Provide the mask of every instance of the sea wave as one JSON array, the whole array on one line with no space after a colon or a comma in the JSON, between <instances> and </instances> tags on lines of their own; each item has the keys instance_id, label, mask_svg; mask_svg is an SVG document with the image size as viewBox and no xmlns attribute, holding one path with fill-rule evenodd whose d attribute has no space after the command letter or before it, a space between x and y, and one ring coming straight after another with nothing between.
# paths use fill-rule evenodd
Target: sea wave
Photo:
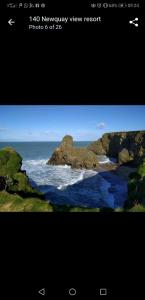
<instances>
[{"instance_id":1,"label":"sea wave","mask_svg":"<svg viewBox=\"0 0 145 300\"><path fill-rule=\"evenodd\" d=\"M105 155L97 155L97 158L99 162L99 164L104 164L108 163L111 164L116 163L117 160L114 158L108 157Z\"/></svg>"},{"instance_id":2,"label":"sea wave","mask_svg":"<svg viewBox=\"0 0 145 300\"><path fill-rule=\"evenodd\" d=\"M81 170L76 169L72 169L71 166L65 165L60 165L56 166L52 165L48 165L47 162L49 160L42 159L40 160L24 160L23 162L22 169L26 171L32 183L35 182L39 187L41 190L41 186L48 185L50 189L50 185L57 187L57 189L61 190L65 188L70 185L72 185L78 182L79 182L85 178L93 176L97 173L96 172L92 170L84 170L86 169Z\"/></svg>"},{"instance_id":3,"label":"sea wave","mask_svg":"<svg viewBox=\"0 0 145 300\"><path fill-rule=\"evenodd\" d=\"M107 176L107 177L102 175L110 172L97 172L93 170L79 169L73 169L69 166L66 165L62 166L55 166L47 164L48 159L41 159L39 160L24 160L23 162L22 169L26 170L26 171L33 186L42 192L46 194L46 199L50 200L54 203L59 204L67 204L76 206L97 207L101 207L105 206L114 208L116 204L116 199L120 199L117 205L121 206L121 204L125 198L124 193L124 187L121 182L116 179L115 187L116 189L116 195L109 191L109 189L115 180L114 178Z\"/></svg>"},{"instance_id":4,"label":"sea wave","mask_svg":"<svg viewBox=\"0 0 145 300\"><path fill-rule=\"evenodd\" d=\"M66 169L71 169L71 166L64 164L66 165L57 165L57 168Z\"/></svg>"},{"instance_id":5,"label":"sea wave","mask_svg":"<svg viewBox=\"0 0 145 300\"><path fill-rule=\"evenodd\" d=\"M104 160L99 160L98 158L99 163L102 164L110 163L111 162L109 158L107 157L105 157Z\"/></svg>"},{"instance_id":6,"label":"sea wave","mask_svg":"<svg viewBox=\"0 0 145 300\"><path fill-rule=\"evenodd\" d=\"M47 160L45 159L40 159L36 160L30 159L32 160L24 160L22 165L22 169L23 168L28 165L30 166L45 165L47 163L48 159Z\"/></svg>"},{"instance_id":7,"label":"sea wave","mask_svg":"<svg viewBox=\"0 0 145 300\"><path fill-rule=\"evenodd\" d=\"M62 190L67 187L67 186L72 185L82 180L83 180L83 172L81 172L78 177L75 178L70 180L69 183L65 183L58 186L57 188L58 190Z\"/></svg>"}]
</instances>

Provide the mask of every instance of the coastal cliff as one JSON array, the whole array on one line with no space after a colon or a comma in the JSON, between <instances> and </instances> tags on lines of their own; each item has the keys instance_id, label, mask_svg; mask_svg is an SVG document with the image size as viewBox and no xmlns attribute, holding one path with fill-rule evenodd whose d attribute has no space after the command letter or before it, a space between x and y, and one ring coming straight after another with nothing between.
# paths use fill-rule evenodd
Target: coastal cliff
<instances>
[{"instance_id":1,"label":"coastal cliff","mask_svg":"<svg viewBox=\"0 0 145 300\"><path fill-rule=\"evenodd\" d=\"M50 159L47 164L52 165L70 165L74 170L65 167L64 170L68 170L67 176L69 171L78 172L76 169L88 169L86 170L78 170L83 173L88 172L86 176L82 177L80 181L67 186L61 190L55 187L51 188L47 196L33 188L25 171L22 170L22 157L13 148L7 147L0 150L0 211L23 212L43 212L62 211L71 212L104 211L109 209L111 211L126 211L137 212L145 211L145 131L109 133L103 135L102 138L91 144L87 147L82 147L78 148L74 146L73 137L66 135L58 148L54 150ZM113 208L107 207L91 205L91 201L102 201L104 196L106 200L111 196L116 201L122 192L124 203ZM114 170L107 167L103 163L100 167L98 155L105 155L113 157L117 159ZM45 173L48 179L58 167L52 167L50 173ZM58 203L53 197L53 192L60 196ZM95 169L94 175L91 177L88 176L93 169ZM71 196L75 194L77 201ZM69 196L72 197L72 202L69 201ZM43 173L43 164L40 171ZM124 194L124 185L127 191ZM81 196L77 198L79 191ZM45 163L46 169L49 168ZM26 169L31 178L27 168ZM66 200L68 196L68 203ZM45 201L46 198L50 200ZM88 203L84 201L87 199Z\"/></svg>"},{"instance_id":2,"label":"coastal cliff","mask_svg":"<svg viewBox=\"0 0 145 300\"><path fill-rule=\"evenodd\" d=\"M59 148L54 151L48 163L48 164L59 165L65 165L66 164L71 166L74 168L91 168L93 169L98 167L99 163L96 157L100 155L105 155L116 159L117 163L116 168L113 172L120 176L120 174L123 170L124 167L124 178L127 172L129 175L125 177L128 183L128 195L126 200L125 205L122 211L145 211L145 131L131 131L129 132L118 132L106 133L98 140L92 143L86 148L77 148L73 147L73 138L70 136L65 136L62 141ZM131 165L131 169L129 171L127 165ZM106 166L103 167L106 168L106 173L107 171Z\"/></svg>"},{"instance_id":3,"label":"coastal cliff","mask_svg":"<svg viewBox=\"0 0 145 300\"><path fill-rule=\"evenodd\" d=\"M141 160L145 155L145 131L131 131L127 132L118 132L106 133L99 139L88 146L88 149L92 151L97 155L107 155L107 156L116 158L119 164L122 164L127 162L132 161L137 164L141 162Z\"/></svg>"},{"instance_id":4,"label":"coastal cliff","mask_svg":"<svg viewBox=\"0 0 145 300\"><path fill-rule=\"evenodd\" d=\"M30 212L51 211L53 210L50 204L44 200L43 194L42 194L32 187L26 174L26 172L21 170L22 162L22 158L13 148L7 147L0 150L0 211L19 211L23 212L24 211Z\"/></svg>"},{"instance_id":5,"label":"coastal cliff","mask_svg":"<svg viewBox=\"0 0 145 300\"><path fill-rule=\"evenodd\" d=\"M54 165L64 165L66 164L71 166L74 168L91 168L93 169L99 165L97 158L97 155L105 155L109 157L116 158L117 162L120 165L130 162L133 162L134 166L140 164L145 155L145 131L131 131L127 132L119 132L105 133L102 137L96 141L91 143L88 147L81 148L77 148L73 146L73 138L70 136L65 136L62 141L60 145L53 153L48 163Z\"/></svg>"}]
</instances>

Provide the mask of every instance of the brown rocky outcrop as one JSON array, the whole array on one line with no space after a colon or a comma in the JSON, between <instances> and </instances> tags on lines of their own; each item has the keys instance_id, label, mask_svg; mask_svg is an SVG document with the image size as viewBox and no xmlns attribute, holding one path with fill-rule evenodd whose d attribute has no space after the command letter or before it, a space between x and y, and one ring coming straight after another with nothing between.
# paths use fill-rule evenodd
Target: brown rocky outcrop
<instances>
[{"instance_id":1,"label":"brown rocky outcrop","mask_svg":"<svg viewBox=\"0 0 145 300\"><path fill-rule=\"evenodd\" d=\"M99 165L95 153L86 148L78 148L73 146L73 138L70 136L68 135L63 138L62 142L58 148L54 151L50 159L47 163L51 165L69 165L73 168L83 168L90 169L95 168Z\"/></svg>"},{"instance_id":2,"label":"brown rocky outcrop","mask_svg":"<svg viewBox=\"0 0 145 300\"><path fill-rule=\"evenodd\" d=\"M118 156L118 160L119 164L122 164L127 162L130 161L130 157L129 152L126 148L124 148L119 152Z\"/></svg>"},{"instance_id":3,"label":"brown rocky outcrop","mask_svg":"<svg viewBox=\"0 0 145 300\"><path fill-rule=\"evenodd\" d=\"M138 163L145 155L145 131L130 131L128 132L119 132L105 133L100 139L95 142L91 143L88 147L88 149L92 151L97 155L104 155L104 154L108 156L117 158L120 164L133 160Z\"/></svg>"}]
</instances>

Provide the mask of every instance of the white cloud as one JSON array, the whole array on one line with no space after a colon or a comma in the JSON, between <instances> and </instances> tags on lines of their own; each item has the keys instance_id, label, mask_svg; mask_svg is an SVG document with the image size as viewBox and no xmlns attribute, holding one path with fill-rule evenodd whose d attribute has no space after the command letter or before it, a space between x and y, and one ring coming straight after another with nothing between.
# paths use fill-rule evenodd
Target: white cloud
<instances>
[{"instance_id":1,"label":"white cloud","mask_svg":"<svg viewBox=\"0 0 145 300\"><path fill-rule=\"evenodd\" d=\"M103 122L101 122L97 124L97 129L102 129L106 127L106 124Z\"/></svg>"}]
</instances>

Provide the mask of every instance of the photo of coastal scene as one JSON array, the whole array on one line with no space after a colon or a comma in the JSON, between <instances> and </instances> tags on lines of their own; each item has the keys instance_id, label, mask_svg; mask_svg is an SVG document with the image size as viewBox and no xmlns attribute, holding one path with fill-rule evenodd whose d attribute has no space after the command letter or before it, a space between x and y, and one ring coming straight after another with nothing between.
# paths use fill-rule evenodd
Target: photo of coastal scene
<instances>
[{"instance_id":1,"label":"photo of coastal scene","mask_svg":"<svg viewBox=\"0 0 145 300\"><path fill-rule=\"evenodd\" d=\"M145 212L145 106L141 105L0 105L0 212L111 212Z\"/></svg>"}]
</instances>

